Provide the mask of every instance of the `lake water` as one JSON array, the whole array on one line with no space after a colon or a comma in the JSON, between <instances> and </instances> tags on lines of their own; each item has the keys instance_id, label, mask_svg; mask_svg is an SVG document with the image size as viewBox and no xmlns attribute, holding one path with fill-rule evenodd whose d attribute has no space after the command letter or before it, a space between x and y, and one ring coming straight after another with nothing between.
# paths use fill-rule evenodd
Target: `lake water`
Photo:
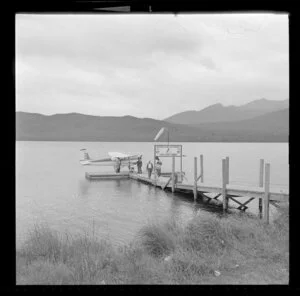
<instances>
[{"instance_id":1,"label":"lake water","mask_svg":"<svg viewBox=\"0 0 300 296\"><path fill-rule=\"evenodd\" d=\"M92 158L102 158L107 157L107 152L112 151L143 154L143 168L148 160L153 160L153 143L142 143L70 142L31 142L17 141L16 146L16 224L17 246L22 243L28 232L35 224L45 223L55 230L75 234L93 231L98 236L111 239L114 244L123 244L131 241L143 225L172 218L185 223L197 213L216 212L215 207L193 202L193 198L170 193L132 180L123 180L89 181L85 179L85 171L114 171L109 167L83 167L78 163L82 157L81 148L86 148ZM230 156L230 184L247 184L257 186L259 173L259 160L262 158L271 165L271 186L289 188L289 156L287 143L183 143L183 169L189 182L193 183L193 165L195 156L204 155L204 176L205 182L221 184L222 175L221 170L222 158ZM171 171L171 158L162 158L163 164L162 171ZM250 211L257 213L258 206L256 201L250 203ZM179 170L179 159L176 159L176 170Z\"/></svg>"}]
</instances>

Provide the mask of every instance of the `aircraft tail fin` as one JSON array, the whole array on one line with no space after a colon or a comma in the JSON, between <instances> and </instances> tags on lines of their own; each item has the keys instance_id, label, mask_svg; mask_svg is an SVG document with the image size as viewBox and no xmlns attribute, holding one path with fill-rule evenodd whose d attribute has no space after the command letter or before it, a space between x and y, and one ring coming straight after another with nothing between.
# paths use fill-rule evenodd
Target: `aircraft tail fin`
<instances>
[{"instance_id":1,"label":"aircraft tail fin","mask_svg":"<svg viewBox=\"0 0 300 296\"><path fill-rule=\"evenodd\" d=\"M79 150L84 152L84 160L90 160L89 154L88 153L86 149L81 149Z\"/></svg>"}]
</instances>

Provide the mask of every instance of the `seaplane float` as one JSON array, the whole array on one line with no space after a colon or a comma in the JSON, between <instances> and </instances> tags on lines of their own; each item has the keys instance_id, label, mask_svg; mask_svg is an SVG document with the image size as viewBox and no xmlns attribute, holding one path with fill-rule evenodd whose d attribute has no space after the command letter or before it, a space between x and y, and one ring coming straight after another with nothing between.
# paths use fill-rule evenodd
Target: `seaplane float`
<instances>
[{"instance_id":1,"label":"seaplane float","mask_svg":"<svg viewBox=\"0 0 300 296\"><path fill-rule=\"evenodd\" d=\"M117 162L119 159L120 163L120 167L124 166L129 167L130 165L134 165L137 163L138 159L142 157L142 154L139 154L131 155L118 152L108 152L109 158L95 159L90 158L89 153L88 155L87 149L83 148L85 149L80 149L80 151L83 151L83 155L84 159L80 160L80 164L84 166L114 166Z\"/></svg>"}]
</instances>

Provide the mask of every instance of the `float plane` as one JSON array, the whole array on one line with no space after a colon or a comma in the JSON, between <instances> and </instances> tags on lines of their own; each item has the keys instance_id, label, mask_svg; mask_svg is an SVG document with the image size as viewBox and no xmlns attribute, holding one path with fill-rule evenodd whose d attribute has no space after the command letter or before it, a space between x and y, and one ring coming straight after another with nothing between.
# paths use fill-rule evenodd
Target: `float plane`
<instances>
[{"instance_id":1,"label":"float plane","mask_svg":"<svg viewBox=\"0 0 300 296\"><path fill-rule=\"evenodd\" d=\"M137 163L138 159L142 157L142 154L139 154L131 155L118 152L108 152L109 157L108 158L98 159L91 159L86 149L80 149L80 151L83 151L84 155L84 159L79 161L81 165L103 166L114 166L119 159L120 161L121 168L123 166L127 166L133 165Z\"/></svg>"}]
</instances>

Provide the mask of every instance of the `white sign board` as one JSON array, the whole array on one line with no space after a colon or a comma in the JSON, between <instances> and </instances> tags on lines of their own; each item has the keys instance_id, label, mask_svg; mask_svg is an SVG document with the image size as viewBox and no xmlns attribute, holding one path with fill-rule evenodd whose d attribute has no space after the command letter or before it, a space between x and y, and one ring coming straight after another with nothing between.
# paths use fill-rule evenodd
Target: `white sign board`
<instances>
[{"instance_id":1,"label":"white sign board","mask_svg":"<svg viewBox=\"0 0 300 296\"><path fill-rule=\"evenodd\" d=\"M182 146L180 145L156 145L155 148L155 154L156 156L167 157L169 156L170 157L174 156L179 157L182 155Z\"/></svg>"}]
</instances>

